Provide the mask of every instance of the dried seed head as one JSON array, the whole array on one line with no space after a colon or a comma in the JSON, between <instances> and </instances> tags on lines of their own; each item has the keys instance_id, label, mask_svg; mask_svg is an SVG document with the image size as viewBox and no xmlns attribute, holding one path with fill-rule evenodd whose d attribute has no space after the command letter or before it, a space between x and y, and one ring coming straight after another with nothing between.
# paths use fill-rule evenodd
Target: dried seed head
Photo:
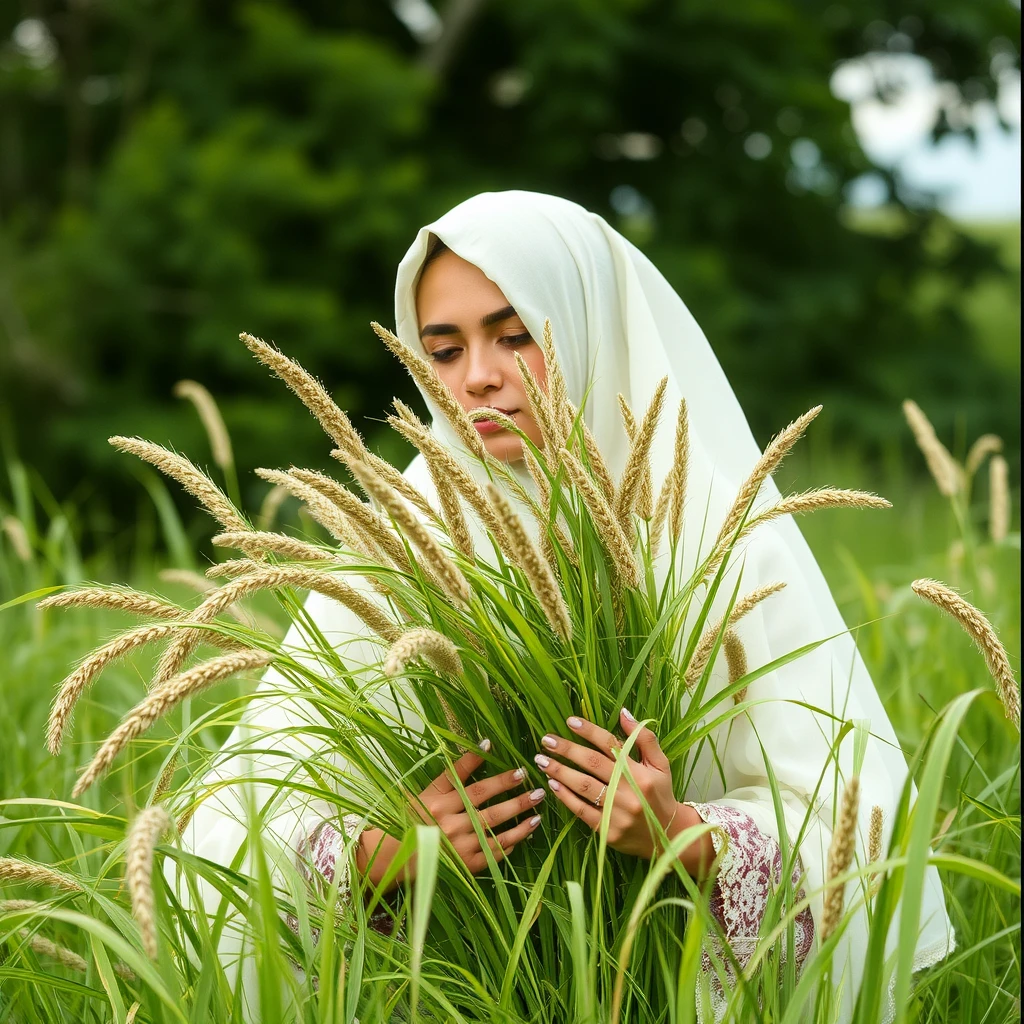
<instances>
[{"instance_id":1,"label":"dried seed head","mask_svg":"<svg viewBox=\"0 0 1024 1024\"><path fill-rule=\"evenodd\" d=\"M108 442L120 451L130 453L151 464L177 482L200 501L225 529L243 531L251 528L220 488L185 457L139 438L112 436Z\"/></svg>"},{"instance_id":2,"label":"dried seed head","mask_svg":"<svg viewBox=\"0 0 1024 1024\"><path fill-rule=\"evenodd\" d=\"M821 410L820 405L813 408L788 426L771 441L756 464L751 474L741 487L724 521L714 545L715 549L727 547L751 506L764 482L783 460Z\"/></svg>"},{"instance_id":3,"label":"dried seed head","mask_svg":"<svg viewBox=\"0 0 1024 1024\"><path fill-rule=\"evenodd\" d=\"M403 571L411 571L411 566L404 547L387 520L347 488L324 474L308 470L292 468L288 475L319 494L337 507L346 523L346 529L352 537L356 550L366 549L372 552L382 551L384 564L391 564Z\"/></svg>"},{"instance_id":4,"label":"dried seed head","mask_svg":"<svg viewBox=\"0 0 1024 1024\"><path fill-rule=\"evenodd\" d=\"M144 951L154 961L158 954L156 915L152 887L152 875L154 848L162 834L170 829L171 821L165 809L158 805L148 807L138 814L129 832L126 862L126 878L131 897L133 915L138 923Z\"/></svg>"},{"instance_id":5,"label":"dried seed head","mask_svg":"<svg viewBox=\"0 0 1024 1024\"><path fill-rule=\"evenodd\" d=\"M582 465L571 452L563 448L560 453L563 465L576 487L594 523L596 530L602 541L622 582L629 587L639 587L641 580L639 569L631 546L606 500Z\"/></svg>"},{"instance_id":6,"label":"dried seed head","mask_svg":"<svg viewBox=\"0 0 1024 1024\"><path fill-rule=\"evenodd\" d=\"M963 471L946 447L939 440L929 419L916 403L908 399L903 402L903 411L917 443L925 457L926 463L939 489L940 493L947 497L953 497L963 489L964 477Z\"/></svg>"},{"instance_id":7,"label":"dried seed head","mask_svg":"<svg viewBox=\"0 0 1024 1024\"><path fill-rule=\"evenodd\" d=\"M883 811L879 805L873 805L870 814L868 849L868 858L871 863L881 861L883 852L882 846L883 838Z\"/></svg>"},{"instance_id":8,"label":"dried seed head","mask_svg":"<svg viewBox=\"0 0 1024 1024\"><path fill-rule=\"evenodd\" d=\"M267 493L261 504L258 519L261 527L265 530L269 530L274 523L281 506L290 494L287 488L275 484Z\"/></svg>"},{"instance_id":9,"label":"dried seed head","mask_svg":"<svg viewBox=\"0 0 1024 1024\"><path fill-rule=\"evenodd\" d=\"M645 520L652 515L650 452L661 411L668 382L667 375L659 383L649 407L639 428L634 428L631 437L632 444L618 489L615 508L616 515L621 525L628 535L632 525L631 518L634 506ZM628 412L630 421L633 417L621 395L619 403L625 417Z\"/></svg>"},{"instance_id":10,"label":"dried seed head","mask_svg":"<svg viewBox=\"0 0 1024 1024\"><path fill-rule=\"evenodd\" d=\"M488 497L504 527L510 544L513 558L525 575L554 633L566 642L571 638L572 630L571 618L561 590L549 564L538 550L528 535L522 522L512 509L500 489L493 484L487 484Z\"/></svg>"},{"instance_id":11,"label":"dried seed head","mask_svg":"<svg viewBox=\"0 0 1024 1024\"><path fill-rule=\"evenodd\" d=\"M997 435L989 433L983 435L976 440L969 450L965 461L964 472L969 481L980 468L987 456L1001 452L1003 448L1003 440Z\"/></svg>"},{"instance_id":12,"label":"dried seed head","mask_svg":"<svg viewBox=\"0 0 1024 1024\"><path fill-rule=\"evenodd\" d=\"M331 534L341 545L350 550L359 550L359 539L346 518L331 501L327 500L319 490L300 480L290 473L262 468L258 468L255 473L263 479L285 488L304 502L313 518Z\"/></svg>"},{"instance_id":13,"label":"dried seed head","mask_svg":"<svg viewBox=\"0 0 1024 1024\"><path fill-rule=\"evenodd\" d=\"M77 798L108 770L116 757L127 744L147 730L160 718L183 700L236 673L263 667L270 663L272 655L262 651L248 650L219 656L174 677L154 690L141 702L132 709L121 723L104 742L90 764L81 774L73 790L73 797Z\"/></svg>"},{"instance_id":14,"label":"dried seed head","mask_svg":"<svg viewBox=\"0 0 1024 1024\"><path fill-rule=\"evenodd\" d=\"M761 602L785 588L785 582L774 582L759 587L737 599L726 619L720 619L713 625L706 628L697 644L685 673L686 687L691 691L695 688L703 673L720 635L728 635L728 630L732 627Z\"/></svg>"},{"instance_id":15,"label":"dried seed head","mask_svg":"<svg viewBox=\"0 0 1024 1024\"><path fill-rule=\"evenodd\" d=\"M177 674L208 631L193 627L210 622L240 599L255 592L288 587L309 589L328 596L349 608L372 630L389 642L394 640L400 631L376 603L335 574L298 566L281 565L262 567L235 579L214 591L192 614L178 638L168 647L157 668L154 682L157 686Z\"/></svg>"},{"instance_id":16,"label":"dried seed head","mask_svg":"<svg viewBox=\"0 0 1024 1024\"><path fill-rule=\"evenodd\" d=\"M441 505L444 526L456 549L469 561L474 561L474 546L472 536L456 490L446 472L446 464L431 455L423 453Z\"/></svg>"},{"instance_id":17,"label":"dried seed head","mask_svg":"<svg viewBox=\"0 0 1024 1024\"><path fill-rule=\"evenodd\" d=\"M174 396L192 402L206 431L214 460L223 470L230 470L234 465L233 452L229 434L215 400L207 388L198 382L191 380L181 380L174 385L173 392Z\"/></svg>"},{"instance_id":18,"label":"dried seed head","mask_svg":"<svg viewBox=\"0 0 1024 1024\"><path fill-rule=\"evenodd\" d=\"M103 608L121 610L148 617L169 620L184 618L188 613L183 607L125 587L87 587L65 591L50 596L37 603L38 609L78 607Z\"/></svg>"},{"instance_id":19,"label":"dried seed head","mask_svg":"<svg viewBox=\"0 0 1024 1024\"><path fill-rule=\"evenodd\" d=\"M990 479L989 512L989 522L990 536L993 542L999 544L1006 540L1009 532L1010 520L1010 496L1008 482L1008 467L1006 459L997 454L991 460L989 469Z\"/></svg>"},{"instance_id":20,"label":"dried seed head","mask_svg":"<svg viewBox=\"0 0 1024 1024\"><path fill-rule=\"evenodd\" d=\"M610 507L614 507L616 502L616 488L613 480L595 437L583 418L579 417L579 424L583 441L583 450L585 454L587 466L599 485L605 499ZM576 408L570 402L568 406L571 417L575 421L578 415Z\"/></svg>"},{"instance_id":21,"label":"dried seed head","mask_svg":"<svg viewBox=\"0 0 1024 1024\"><path fill-rule=\"evenodd\" d=\"M50 886L66 892L84 892L83 887L75 880L43 865L8 857L0 857L0 883L7 885L41 885Z\"/></svg>"},{"instance_id":22,"label":"dried seed head","mask_svg":"<svg viewBox=\"0 0 1024 1024\"><path fill-rule=\"evenodd\" d=\"M1020 687L1014 676L1007 652L999 640L992 625L979 609L969 603L960 595L940 582L932 579L920 579L912 582L912 589L918 596L932 603L952 616L972 638L983 655L1008 719L1020 730Z\"/></svg>"},{"instance_id":23,"label":"dried seed head","mask_svg":"<svg viewBox=\"0 0 1024 1024\"><path fill-rule=\"evenodd\" d=\"M732 629L728 629L723 639L723 647L727 663L729 684L733 684L747 674L748 666L745 649L737 633ZM747 687L745 686L732 695L735 704L743 703L747 695Z\"/></svg>"},{"instance_id":24,"label":"dried seed head","mask_svg":"<svg viewBox=\"0 0 1024 1024\"><path fill-rule=\"evenodd\" d=\"M676 540L682 535L683 515L686 497L689 463L689 438L688 411L685 399L681 399L678 412L674 448L673 465L669 475L671 481L669 527L670 536Z\"/></svg>"},{"instance_id":25,"label":"dried seed head","mask_svg":"<svg viewBox=\"0 0 1024 1024\"><path fill-rule=\"evenodd\" d=\"M227 560L209 567L206 571L207 579L214 580L223 578L232 579L247 574L261 567L265 563L257 562L249 558L241 558Z\"/></svg>"},{"instance_id":26,"label":"dried seed head","mask_svg":"<svg viewBox=\"0 0 1024 1024\"><path fill-rule=\"evenodd\" d=\"M442 467L447 478L473 511L486 529L501 543L501 526L479 485L438 439L422 424L416 425L401 418L389 417L388 423L421 452L429 465L434 462Z\"/></svg>"},{"instance_id":27,"label":"dried seed head","mask_svg":"<svg viewBox=\"0 0 1024 1024\"><path fill-rule=\"evenodd\" d=\"M803 514L835 508L866 509L884 509L893 507L888 500L873 493L847 489L824 488L798 494L786 496L773 505L742 523L738 531L730 534L716 546L709 558L704 571L704 580L713 575L727 554L758 527L788 515Z\"/></svg>"},{"instance_id":28,"label":"dried seed head","mask_svg":"<svg viewBox=\"0 0 1024 1024\"><path fill-rule=\"evenodd\" d=\"M556 355L550 319L546 319L542 335L541 346L544 358L546 380L550 406L554 415L554 425L557 430L557 437L553 438L559 448L564 446L572 429L572 417L569 411L569 397L567 383L562 369Z\"/></svg>"},{"instance_id":29,"label":"dried seed head","mask_svg":"<svg viewBox=\"0 0 1024 1024\"><path fill-rule=\"evenodd\" d=\"M63 737L69 724L76 703L83 693L106 666L137 648L171 635L177 627L171 625L161 624L143 626L121 634L91 653L62 683L50 714L47 733L47 748L53 756L59 753Z\"/></svg>"},{"instance_id":30,"label":"dried seed head","mask_svg":"<svg viewBox=\"0 0 1024 1024\"><path fill-rule=\"evenodd\" d=\"M258 555L268 551L294 561L335 561L335 556L322 548L284 534L260 531L220 533L211 539L214 546L233 548Z\"/></svg>"},{"instance_id":31,"label":"dried seed head","mask_svg":"<svg viewBox=\"0 0 1024 1024\"><path fill-rule=\"evenodd\" d=\"M415 659L422 657L439 673L455 677L460 676L463 671L463 666L457 649L450 639L438 632L427 628L415 628L405 632L396 640L387 653L384 663L384 673L390 677L396 676L404 671L409 663Z\"/></svg>"},{"instance_id":32,"label":"dried seed head","mask_svg":"<svg viewBox=\"0 0 1024 1024\"><path fill-rule=\"evenodd\" d=\"M34 934L27 929L20 929L19 934L29 948L38 954L46 956L57 961L64 967L83 973L88 970L88 964L81 956L43 936L38 934Z\"/></svg>"},{"instance_id":33,"label":"dried seed head","mask_svg":"<svg viewBox=\"0 0 1024 1024\"><path fill-rule=\"evenodd\" d=\"M17 518L7 514L0 521L3 531L6 535L17 557L22 561L27 563L32 561L32 550L28 535L23 523Z\"/></svg>"},{"instance_id":34,"label":"dried seed head","mask_svg":"<svg viewBox=\"0 0 1024 1024\"><path fill-rule=\"evenodd\" d=\"M549 459L556 450L560 433L557 417L550 403L547 395L521 355L517 351L514 355L528 400L531 414L541 433L543 449Z\"/></svg>"},{"instance_id":35,"label":"dried seed head","mask_svg":"<svg viewBox=\"0 0 1024 1024\"><path fill-rule=\"evenodd\" d=\"M188 587L198 593L202 594L210 592L215 587L209 581L192 570L170 568L161 570L158 574L158 578L164 582Z\"/></svg>"},{"instance_id":36,"label":"dried seed head","mask_svg":"<svg viewBox=\"0 0 1024 1024\"><path fill-rule=\"evenodd\" d=\"M481 459L486 458L486 450L480 436L466 416L465 412L449 388L441 382L429 363L407 346L394 334L374 321L372 328L385 345L403 364L423 391L431 397L451 424L457 435L468 450Z\"/></svg>"},{"instance_id":37,"label":"dried seed head","mask_svg":"<svg viewBox=\"0 0 1024 1024\"><path fill-rule=\"evenodd\" d=\"M824 897L821 942L827 941L843 917L845 884L833 881L848 871L855 851L859 801L859 778L855 775L849 779L844 790L829 852L827 871L827 888Z\"/></svg>"},{"instance_id":38,"label":"dried seed head","mask_svg":"<svg viewBox=\"0 0 1024 1024\"><path fill-rule=\"evenodd\" d=\"M280 351L260 339L244 332L239 337L256 358L280 377L313 414L327 434L341 447L362 451L365 447L362 439L347 416L336 404L321 383L296 362L283 355Z\"/></svg>"},{"instance_id":39,"label":"dried seed head","mask_svg":"<svg viewBox=\"0 0 1024 1024\"><path fill-rule=\"evenodd\" d=\"M471 593L468 582L428 529L389 485L378 476L364 463L353 461L350 467L364 489L386 509L409 540L420 550L427 568L437 577L447 594L460 605L468 601Z\"/></svg>"}]
</instances>

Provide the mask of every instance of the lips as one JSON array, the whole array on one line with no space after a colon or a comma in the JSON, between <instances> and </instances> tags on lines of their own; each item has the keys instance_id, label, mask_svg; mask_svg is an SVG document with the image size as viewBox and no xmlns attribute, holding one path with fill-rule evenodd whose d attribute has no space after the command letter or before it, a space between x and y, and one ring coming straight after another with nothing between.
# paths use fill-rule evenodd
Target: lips
<instances>
[{"instance_id":1,"label":"lips","mask_svg":"<svg viewBox=\"0 0 1024 1024\"><path fill-rule=\"evenodd\" d=\"M474 426L477 431L482 434L487 434L497 432L505 429L502 425L491 420L486 419L474 420ZM499 407L491 406L477 407L482 410L490 409L504 414L508 416L512 416L520 410L516 409L503 409Z\"/></svg>"}]
</instances>

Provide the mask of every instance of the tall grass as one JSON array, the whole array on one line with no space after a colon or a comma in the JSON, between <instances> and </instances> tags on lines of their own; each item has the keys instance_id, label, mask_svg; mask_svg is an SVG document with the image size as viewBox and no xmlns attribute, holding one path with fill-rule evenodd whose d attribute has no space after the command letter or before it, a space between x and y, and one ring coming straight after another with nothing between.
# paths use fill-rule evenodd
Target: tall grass
<instances>
[{"instance_id":1,"label":"tall grass","mask_svg":"<svg viewBox=\"0 0 1024 1024\"><path fill-rule=\"evenodd\" d=\"M78 708L74 734L54 759L43 748L50 683L125 617L105 609L40 614L16 596L83 579L70 530L35 527L27 476L14 464L10 516L23 524L27 546L6 541L0 551L8 606L0 614L0 641L8 653L0 697L14 736L1 761L0 854L54 867L76 882L81 891L9 885L4 897L36 898L3 909L0 1009L11 1020L239 1020L243 995L225 974L216 955L218 932L236 907L254 936L258 986L249 996L265 1020L694 1021L702 945L718 927L708 909L708 890L696 887L675 858L696 832L683 833L651 864L614 853L601 834L583 843L569 814L549 814L543 842L521 843L509 861L472 878L448 854L435 829L413 822L396 783L418 792L463 743L455 726L486 732L493 740L492 770L516 767L512 757L582 705L597 721L610 721L632 680L627 665L645 666L645 683L633 701L637 715L662 721L684 674L671 645L660 640L688 599L676 593L677 608L647 580L642 588L610 598L618 582L591 517L574 502L563 509L578 565L552 539L562 580L596 578L607 599L589 605L586 585L570 592L577 662L571 665L521 563L501 557L492 571L457 562L472 577L474 597L462 612L439 599L422 609L431 580L378 574L404 603L447 633L463 629L477 640L460 645L465 672L460 684L424 664L409 667L409 678L430 726L421 744L389 742L392 722L355 685L325 686L323 675L279 650L265 628L218 619L220 634L273 650L282 669L361 774L344 799L332 798L339 812L356 811L406 839L391 871L415 854L416 883L384 902L394 925L387 936L365 925L383 897L368 891L351 898L336 885L309 890L298 872L285 869L286 889L274 888L258 819L250 822L251 871L196 861L168 835L155 856L175 859L191 885L202 877L225 895L216 920L186 914L154 870L152 899L157 925L156 960L147 957L125 881L128 826L161 794L171 805L208 761L245 705L247 684L192 698L180 714L133 743L103 784L70 801L77 771L124 710L141 700L156 659L144 650L108 672ZM861 523L841 517L817 543L850 622L863 622L859 642L914 766L920 796L912 809L905 799L882 863L855 861L847 870L845 916L798 976L785 951L800 904L785 885L771 902L753 964L731 991L728 1020L832 1022L831 954L853 909L871 901L871 943L855 1015L861 1024L878 1020L893 977L898 1020L1002 1021L1019 1013L1019 736L1004 722L980 657L957 626L912 596L907 583L920 575L949 579L990 615L1011 651L1019 651L1019 532L996 544L977 521L984 504L964 489L945 501L908 485L908 504L928 512L927 543L912 517L889 519L890 551L925 550L911 563L854 556ZM895 965L884 963L885 938L893 908L917 899L928 862L939 865L958 936L958 951L910 987L915 934L905 927ZM710 704L700 672L692 717L662 742L683 779ZM33 934L80 954L82 971L47 954ZM337 653L323 640L319 659L352 684ZM335 763L310 759L302 773L330 781ZM300 594L282 591L279 609L301 618ZM500 623L508 621L521 639L513 660ZM618 683L613 694L586 668L596 664ZM370 756L360 740L378 738L385 756ZM729 700L714 713L729 717L744 710ZM699 643L699 627L690 634L687 656ZM737 693L754 677L734 681Z\"/></svg>"}]
</instances>

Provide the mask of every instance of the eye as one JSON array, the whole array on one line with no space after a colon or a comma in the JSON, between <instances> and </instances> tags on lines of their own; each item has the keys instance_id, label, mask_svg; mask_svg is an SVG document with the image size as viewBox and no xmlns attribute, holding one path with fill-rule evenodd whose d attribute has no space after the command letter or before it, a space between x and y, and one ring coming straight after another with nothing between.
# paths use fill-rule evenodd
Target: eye
<instances>
[{"instance_id":1,"label":"eye","mask_svg":"<svg viewBox=\"0 0 1024 1024\"><path fill-rule=\"evenodd\" d=\"M528 333L524 333L519 335L507 336L501 336L500 342L511 347L518 347L526 344L532 341L532 336Z\"/></svg>"},{"instance_id":2,"label":"eye","mask_svg":"<svg viewBox=\"0 0 1024 1024\"><path fill-rule=\"evenodd\" d=\"M448 363L460 352L459 348L451 348L436 350L429 354L431 360L435 362Z\"/></svg>"}]
</instances>

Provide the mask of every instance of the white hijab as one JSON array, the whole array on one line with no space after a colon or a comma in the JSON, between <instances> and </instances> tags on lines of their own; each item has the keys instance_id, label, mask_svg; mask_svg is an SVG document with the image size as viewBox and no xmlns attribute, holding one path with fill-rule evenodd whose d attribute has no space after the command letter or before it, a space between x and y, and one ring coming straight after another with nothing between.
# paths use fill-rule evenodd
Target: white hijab
<instances>
[{"instance_id":1,"label":"white hijab","mask_svg":"<svg viewBox=\"0 0 1024 1024\"><path fill-rule=\"evenodd\" d=\"M674 457L674 411L683 396L689 409L691 456L684 526L686 570L708 553L725 513L761 453L736 397L709 343L685 304L650 261L602 218L565 199L523 191L477 194L421 230L399 266L396 288L396 333L411 348L421 351L415 304L416 285L431 238L436 235L456 254L476 266L497 285L537 339L547 318L551 320L555 348L576 405L590 383L585 418L617 478L629 453L616 399L621 392L639 418L662 377L668 375L665 411L651 454L656 488ZM783 581L788 586L741 621L739 631L753 669L814 641L841 634L810 654L754 682L748 697L766 700L733 726L725 747L717 750L725 769L725 791L709 764L700 791L685 794L688 800L714 800L749 812L763 832L779 838L766 777L762 744L783 790L791 839L795 839L828 757L839 723L791 702L798 700L833 713L840 719L868 720L872 737L860 768L862 855L871 806L881 806L888 828L907 774L904 756L869 675L817 563L794 520L788 518L756 531L718 595L723 603L731 593L742 561L742 593L768 582ZM930 868L924 895L917 962L921 967L942 957L952 948L953 938L937 873ZM819 794L813 824L800 847L809 891L822 887L836 799L829 775ZM847 1013L859 983L867 942L867 917L863 910L850 926L835 956L836 976L847 970L844 986ZM460 445L439 411L431 406L434 430L454 450ZM853 769L853 735L842 744L840 763L847 777ZM779 496L773 481L763 487L758 506ZM811 904L820 928L821 898ZM864 529L871 529L871 514L864 513ZM849 885L848 904L857 896Z\"/></svg>"},{"instance_id":2,"label":"white hijab","mask_svg":"<svg viewBox=\"0 0 1024 1024\"><path fill-rule=\"evenodd\" d=\"M737 400L705 336L679 296L645 256L601 218L566 200L535 193L513 191L476 195L420 230L398 268L395 303L397 335L411 348L422 352L415 307L416 286L432 235L495 282L536 338L548 318L573 402L579 405L587 382L592 382L585 415L614 475L622 470L628 451L615 397L621 392L639 417L645 410L661 377L669 376L665 413L651 453L656 487L664 477L673 455L674 410L683 396L689 406L691 459L684 527L687 568L704 555L738 489L760 454ZM779 839L761 748L762 744L782 788L789 838L795 841L839 725L791 702L798 699L844 719L868 719L872 736L860 771L862 858L869 808L879 804L889 825L907 774L904 757L870 678L814 558L794 521L784 520L758 530L744 550L742 592L771 581L785 581L786 588L743 619L739 629L752 669L811 642L842 634L810 654L756 681L748 697L771 698L734 723L726 743L720 735L718 749L727 785L709 769L683 798L713 801L746 811L763 832ZM280 730L304 719L296 704L279 696L290 684L272 669L226 747L247 746L250 752L224 761L203 780L206 787L250 774L260 732L273 737L258 764L261 775L289 772L295 761L281 757ZM201 803L182 839L186 847L219 863L229 863L246 836L239 786L228 785ZM350 612L326 598L311 593L305 609L325 637L338 647L353 670L371 670L381 654L373 644L351 641L366 630ZM931 964L952 949L953 938L937 873L929 869L924 895L916 966ZM800 847L808 892L823 886L835 803L829 774ZM843 976L844 1019L849 1016L866 954L867 920L863 909L836 948L834 977ZM265 824L286 855L328 809L289 797ZM457 455L461 443L426 395L435 433ZM437 497L421 456L404 473L430 499ZM302 627L296 623L283 643L299 656L310 657ZM227 932L221 950L225 959L241 953L241 932ZM258 808L275 793L272 786L249 787ZM845 742L840 760L844 774L852 772L852 741ZM767 503L779 493L768 480L760 498ZM816 925L820 928L821 896L811 902ZM706 548L695 550L707 515ZM734 574L720 590L723 601L737 580ZM203 898L214 910L219 899L211 888ZM890 953L898 935L898 917L890 931ZM403 707L405 722L414 726L414 717ZM860 897L849 885L847 903Z\"/></svg>"}]
</instances>

